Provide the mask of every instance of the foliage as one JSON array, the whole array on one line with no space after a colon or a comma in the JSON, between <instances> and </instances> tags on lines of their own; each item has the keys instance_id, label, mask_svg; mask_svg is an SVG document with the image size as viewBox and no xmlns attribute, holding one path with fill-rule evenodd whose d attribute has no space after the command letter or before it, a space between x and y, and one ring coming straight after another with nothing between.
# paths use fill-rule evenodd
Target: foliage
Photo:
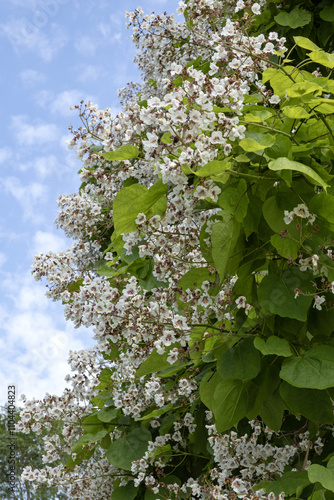
<instances>
[{"instance_id":1,"label":"foliage","mask_svg":"<svg viewBox=\"0 0 334 500\"><path fill-rule=\"evenodd\" d=\"M136 59L145 76L141 90L123 90L124 112L114 118L90 104L80 111L86 130L75 132L70 146L75 146L85 165L80 172L82 183L79 194L59 199L62 210L57 223L68 234L80 238L66 253L35 257L33 274L37 280L46 276L49 282L48 296L63 301L66 316L78 325L95 325L96 350L71 355L73 395L67 391L65 399L75 417L71 419L63 410L71 456L61 477L49 476L73 498L84 498L88 486L91 498L131 499L228 498L251 496L274 499L276 495L302 499L330 498L334 490L333 459L334 315L333 210L334 111L331 42L325 33L333 13L331 5L309 1L301 6L292 0L279 7L276 2L267 2L261 11L259 3L205 1L180 3L186 21L177 25L167 16L146 16L142 21L140 8L128 15L140 53ZM58 404L48 397L38 404L51 415ZM36 418L28 411L23 425L28 428ZM89 405L75 404L76 395ZM289 38L281 40L273 27ZM256 33L261 25L266 36Z\"/></svg>"},{"instance_id":2,"label":"foliage","mask_svg":"<svg viewBox=\"0 0 334 500\"><path fill-rule=\"evenodd\" d=\"M67 497L54 486L39 488L35 490L32 484L28 480L20 481L20 476L24 468L29 466L33 470L43 467L42 455L45 443L42 436L39 436L34 433L27 434L20 432L15 432L13 441L14 445L13 449L15 457L15 466L16 470L15 479L15 489L13 493L8 489L9 454L8 449L9 441L9 437L7 420L8 418L6 406L2 406L0 416L0 445L1 449L0 464L0 494L1 498L16 498L22 500L28 499L35 500L60 500ZM16 410L15 421L19 421L21 408Z\"/></svg>"}]
</instances>

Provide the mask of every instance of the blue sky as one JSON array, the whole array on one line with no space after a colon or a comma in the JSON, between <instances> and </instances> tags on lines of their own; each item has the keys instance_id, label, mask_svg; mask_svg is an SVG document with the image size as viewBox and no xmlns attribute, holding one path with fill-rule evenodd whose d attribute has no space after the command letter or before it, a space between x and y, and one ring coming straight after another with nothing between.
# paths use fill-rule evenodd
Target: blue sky
<instances>
[{"instance_id":1,"label":"blue sky","mask_svg":"<svg viewBox=\"0 0 334 500\"><path fill-rule=\"evenodd\" d=\"M67 364L68 351L93 347L92 332L84 328L74 329L71 323L64 321L62 305L45 298L45 283L36 283L30 274L34 253L63 250L72 243L52 224L56 216L58 195L77 191L79 184L77 173L81 165L74 152L66 149L66 141L70 139L68 126L78 127L80 123L77 113L68 109L79 103L81 99L94 101L101 108L110 107L115 114L120 110L116 89L123 87L130 81L140 81L140 75L132 60L135 53L130 30L126 30L124 13L141 5L145 13L175 12L179 0L37 0L9 0L1 3L0 34L0 50L1 68L0 77L2 122L0 140L0 341L1 358L0 373L0 404L5 404L8 384L16 383L18 395L41 398L46 392L60 394L65 386L64 376L71 370Z\"/></svg>"}]
</instances>

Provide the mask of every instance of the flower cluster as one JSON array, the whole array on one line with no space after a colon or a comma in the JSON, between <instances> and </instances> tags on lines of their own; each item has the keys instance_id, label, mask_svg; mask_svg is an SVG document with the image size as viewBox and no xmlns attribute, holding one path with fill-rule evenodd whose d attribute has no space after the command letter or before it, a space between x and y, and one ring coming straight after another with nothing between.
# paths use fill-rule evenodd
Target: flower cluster
<instances>
[{"instance_id":1,"label":"flower cluster","mask_svg":"<svg viewBox=\"0 0 334 500\"><path fill-rule=\"evenodd\" d=\"M290 212L286 210L284 212L284 221L286 224L290 224L293 220L299 217L305 219L307 219L307 224L313 224L316 218L315 214L310 214L309 210L305 204L300 204L296 207Z\"/></svg>"},{"instance_id":2,"label":"flower cluster","mask_svg":"<svg viewBox=\"0 0 334 500\"><path fill-rule=\"evenodd\" d=\"M85 126L75 131L69 145L83 164L80 173L82 184L78 194L60 196L56 225L76 240L67 251L35 256L32 274L36 280L48 280L48 297L63 302L66 318L77 326L93 327L96 347L68 355L72 374L65 377L69 386L61 397L48 395L41 401L26 401L17 429L26 433L47 431L43 471L26 468L21 478L40 484L55 484L74 499L109 498L114 488L131 485L139 491L145 489L162 498L191 498L223 500L248 497L275 500L273 494L252 490L255 483L279 477L305 453L305 468L309 451L322 452L322 440L318 432L314 446L304 428L298 436L275 432L251 416L246 406L242 424L248 426L245 434L231 430L238 423L232 416L221 433L217 421L230 411L230 403L217 407L216 387L226 382L217 362L228 349L239 349L245 335L251 342L255 333L271 336L276 327L271 314L280 300L258 312L259 295L252 304L250 298L269 266L277 273L284 256L287 230L282 232L278 247L279 259L268 250L268 233L259 253L255 233L263 213L259 207L247 212L248 203L263 200L276 178L264 179L265 187L254 181L254 162L262 146L233 158L234 150L252 140L243 111L246 105L254 126L277 109L282 99L261 82L260 74L272 66L273 57L283 53L286 40L275 32L253 36L248 35L265 1L189 0L179 4L178 13L183 13L186 21L176 22L173 15L145 15L140 7L126 15L138 53L135 59L142 73L142 84L131 84L119 92L124 110L113 118L109 109L100 110L91 102L76 107ZM259 352L250 342L253 382L246 367L229 377L249 400L261 381ZM326 271L320 265L320 250L300 255L295 266L317 278ZM303 203L284 213L285 224L304 218L311 226L316 218ZM284 357L279 349L272 364L267 364L268 352L261 359L265 371L278 373L276 359ZM219 383L210 394L201 395L202 380L210 382L212 374ZM313 292L314 308L321 310L326 298ZM58 464L63 451L70 456L66 466ZM240 361L234 350L229 362L232 367ZM333 282L326 281L324 294L333 289ZM266 397L261 395L256 408L264 407ZM249 242L251 252L244 252L245 241ZM266 385L263 393L275 397ZM328 246L326 258L331 261L331 250ZM61 436L55 429L61 421ZM296 299L303 291L296 287ZM281 407L281 395L274 393ZM284 189L275 181L275 190ZM244 163L252 165L245 173ZM236 271L240 263L241 279Z\"/></svg>"}]
</instances>

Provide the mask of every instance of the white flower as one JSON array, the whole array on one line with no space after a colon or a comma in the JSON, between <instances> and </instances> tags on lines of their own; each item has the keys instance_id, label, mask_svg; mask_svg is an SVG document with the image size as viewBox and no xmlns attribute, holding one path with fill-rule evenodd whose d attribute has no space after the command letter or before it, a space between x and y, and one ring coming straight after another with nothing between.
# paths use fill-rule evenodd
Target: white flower
<instances>
[{"instance_id":1,"label":"white flower","mask_svg":"<svg viewBox=\"0 0 334 500\"><path fill-rule=\"evenodd\" d=\"M314 295L314 303L313 307L319 310L322 310L321 303L322 305L325 301L326 300L324 296L322 296Z\"/></svg>"},{"instance_id":2,"label":"white flower","mask_svg":"<svg viewBox=\"0 0 334 500\"><path fill-rule=\"evenodd\" d=\"M269 33L268 39L272 41L277 40L278 38L278 33L276 32L273 32Z\"/></svg>"},{"instance_id":3,"label":"white flower","mask_svg":"<svg viewBox=\"0 0 334 500\"><path fill-rule=\"evenodd\" d=\"M310 264L311 258L306 258L304 259L299 259L300 269L302 271L307 271L310 267L309 262Z\"/></svg>"},{"instance_id":4,"label":"white flower","mask_svg":"<svg viewBox=\"0 0 334 500\"><path fill-rule=\"evenodd\" d=\"M308 219L307 225L308 224L313 224L314 220L315 222L316 216L313 214L309 214Z\"/></svg>"},{"instance_id":5,"label":"white flower","mask_svg":"<svg viewBox=\"0 0 334 500\"><path fill-rule=\"evenodd\" d=\"M155 394L154 398L156 405L160 407L163 406L165 402L164 397L162 394Z\"/></svg>"},{"instance_id":6,"label":"white flower","mask_svg":"<svg viewBox=\"0 0 334 500\"><path fill-rule=\"evenodd\" d=\"M153 98L149 98L147 101L149 107L160 107L162 103L158 97L151 97Z\"/></svg>"},{"instance_id":7,"label":"white flower","mask_svg":"<svg viewBox=\"0 0 334 500\"><path fill-rule=\"evenodd\" d=\"M259 3L254 3L251 8L252 12L256 15L260 15L261 13L261 11Z\"/></svg>"},{"instance_id":8,"label":"white flower","mask_svg":"<svg viewBox=\"0 0 334 500\"><path fill-rule=\"evenodd\" d=\"M235 301L236 304L238 309L243 308L245 308L246 304L246 297L242 296L239 296Z\"/></svg>"},{"instance_id":9,"label":"white flower","mask_svg":"<svg viewBox=\"0 0 334 500\"><path fill-rule=\"evenodd\" d=\"M171 364L173 364L177 361L179 353L179 352L178 348L173 348L169 353L167 358L167 362Z\"/></svg>"},{"instance_id":10,"label":"white flower","mask_svg":"<svg viewBox=\"0 0 334 500\"><path fill-rule=\"evenodd\" d=\"M245 4L243 0L238 0L236 5L235 8L235 13L236 13L245 8Z\"/></svg>"},{"instance_id":11,"label":"white flower","mask_svg":"<svg viewBox=\"0 0 334 500\"><path fill-rule=\"evenodd\" d=\"M184 316L176 315L175 315L172 321L174 328L183 330L185 329L189 329L186 318Z\"/></svg>"},{"instance_id":12,"label":"white flower","mask_svg":"<svg viewBox=\"0 0 334 500\"><path fill-rule=\"evenodd\" d=\"M315 254L311 258L314 272L318 270L318 266L319 256Z\"/></svg>"},{"instance_id":13,"label":"white flower","mask_svg":"<svg viewBox=\"0 0 334 500\"><path fill-rule=\"evenodd\" d=\"M146 215L143 213L139 213L136 219L135 220L136 224L143 224L146 220Z\"/></svg>"},{"instance_id":14,"label":"white flower","mask_svg":"<svg viewBox=\"0 0 334 500\"><path fill-rule=\"evenodd\" d=\"M278 104L280 101L281 100L280 97L274 94L274 95L269 98L269 102L272 104Z\"/></svg>"},{"instance_id":15,"label":"white flower","mask_svg":"<svg viewBox=\"0 0 334 500\"><path fill-rule=\"evenodd\" d=\"M293 213L302 218L308 218L309 215L309 211L305 204L299 204L298 206L293 209Z\"/></svg>"},{"instance_id":16,"label":"white flower","mask_svg":"<svg viewBox=\"0 0 334 500\"><path fill-rule=\"evenodd\" d=\"M263 52L268 53L272 53L274 49L274 47L273 43L269 42L267 44L266 42L265 48L264 46Z\"/></svg>"},{"instance_id":17,"label":"white flower","mask_svg":"<svg viewBox=\"0 0 334 500\"><path fill-rule=\"evenodd\" d=\"M177 14L179 14L179 15L183 13L184 12L186 8L186 4L182 1L181 0L178 4L179 6L176 10Z\"/></svg>"},{"instance_id":18,"label":"white flower","mask_svg":"<svg viewBox=\"0 0 334 500\"><path fill-rule=\"evenodd\" d=\"M290 212L286 210L284 212L284 219L283 219L284 221L287 225L290 224L290 223L293 219L293 212Z\"/></svg>"}]
</instances>

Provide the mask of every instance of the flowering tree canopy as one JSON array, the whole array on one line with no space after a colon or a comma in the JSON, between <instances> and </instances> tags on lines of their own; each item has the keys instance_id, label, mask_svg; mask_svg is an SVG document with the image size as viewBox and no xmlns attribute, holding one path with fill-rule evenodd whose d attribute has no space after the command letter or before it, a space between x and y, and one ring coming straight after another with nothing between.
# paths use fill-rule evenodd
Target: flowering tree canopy
<instances>
[{"instance_id":1,"label":"flowering tree canopy","mask_svg":"<svg viewBox=\"0 0 334 500\"><path fill-rule=\"evenodd\" d=\"M332 498L334 491L333 433L334 365L334 258L332 254L334 231L333 141L334 84L330 74L334 66L329 27L334 17L334 8L325 2L287 3L222 0L190 0L180 3L178 12L185 14L182 23L166 15L144 15L140 7L126 15L138 53L135 60L142 72L142 84L130 84L119 92L124 111L114 116L90 103L77 106L83 123L70 142L83 164L79 173L82 183L78 194L61 196L56 224L75 240L67 251L35 256L32 272L36 280L47 279L49 297L63 302L66 317L77 325L93 326L96 348L70 354L69 387L61 397L48 395L41 401L27 401L17 428L25 432L47 430L43 470L24 469L23 477L40 484L58 485L72 499L215 499L295 497L309 499ZM63 421L62 434L53 429L53 421ZM67 464L57 462L62 451L68 452Z\"/></svg>"}]
</instances>

